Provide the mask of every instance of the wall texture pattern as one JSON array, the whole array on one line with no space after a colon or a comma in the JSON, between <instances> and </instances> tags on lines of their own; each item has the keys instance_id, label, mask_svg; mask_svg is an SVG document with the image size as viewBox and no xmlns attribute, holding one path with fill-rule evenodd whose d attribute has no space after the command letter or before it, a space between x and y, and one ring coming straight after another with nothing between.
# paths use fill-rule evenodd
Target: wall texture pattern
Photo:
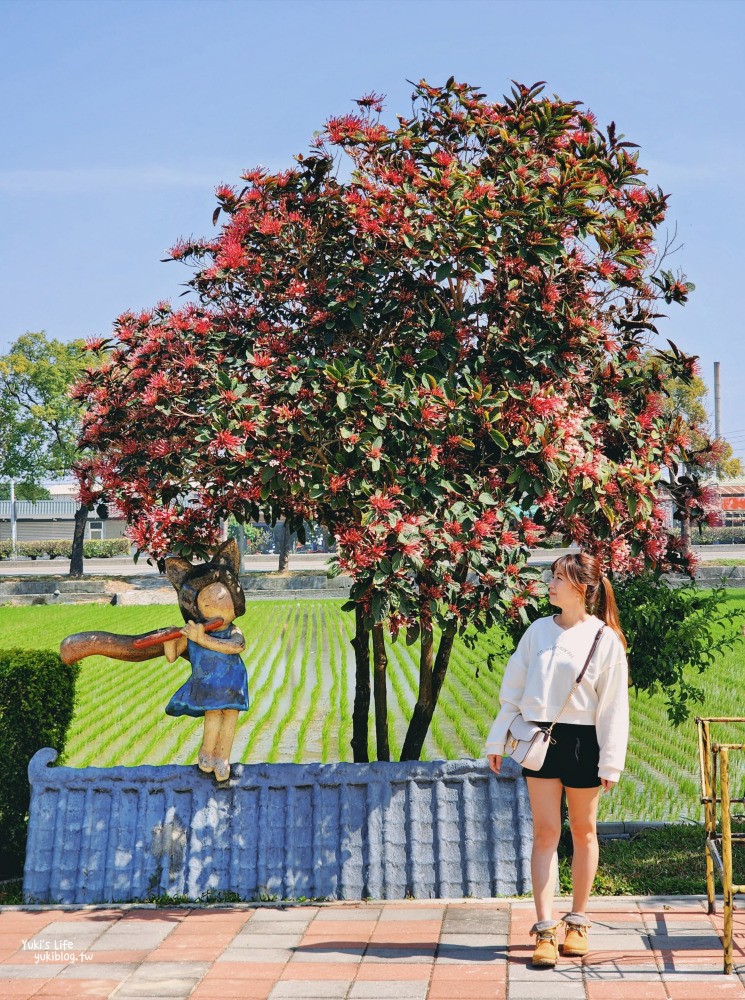
<instances>
[{"instance_id":1,"label":"wall texture pattern","mask_svg":"<svg viewBox=\"0 0 745 1000\"><path fill-rule=\"evenodd\" d=\"M280 897L380 898L485 897L526 893L530 888L531 821L526 787L517 767L507 760L498 779L482 760L393 763L233 765L230 783L221 788L196 768L178 765L100 768L52 767L57 753L43 748L28 765L32 794L24 885L25 901L44 903L90 903L139 900L165 894L196 899L206 893L232 891L249 901L263 895Z\"/></svg>"}]
</instances>

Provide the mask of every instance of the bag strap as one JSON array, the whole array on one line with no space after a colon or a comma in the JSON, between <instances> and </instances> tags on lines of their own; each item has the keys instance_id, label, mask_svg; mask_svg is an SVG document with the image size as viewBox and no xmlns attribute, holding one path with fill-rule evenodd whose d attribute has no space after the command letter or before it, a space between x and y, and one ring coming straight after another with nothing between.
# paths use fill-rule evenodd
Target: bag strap
<instances>
[{"instance_id":1,"label":"bag strap","mask_svg":"<svg viewBox=\"0 0 745 1000\"><path fill-rule=\"evenodd\" d=\"M552 730L565 710L575 691L585 674L588 668L606 625L602 625L596 634L589 653L582 669L570 691L566 699L564 704L547 731L547 737L550 737Z\"/></svg>"}]
</instances>

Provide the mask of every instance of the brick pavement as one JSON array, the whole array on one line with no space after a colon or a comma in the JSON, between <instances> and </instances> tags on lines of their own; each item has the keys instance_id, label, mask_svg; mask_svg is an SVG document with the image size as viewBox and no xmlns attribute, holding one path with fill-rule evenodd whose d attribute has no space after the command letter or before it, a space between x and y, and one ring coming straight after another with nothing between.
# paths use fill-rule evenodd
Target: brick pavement
<instances>
[{"instance_id":1,"label":"brick pavement","mask_svg":"<svg viewBox=\"0 0 745 1000\"><path fill-rule=\"evenodd\" d=\"M711 1000L718 997L745 998L745 914L736 913L735 976L722 975L721 916L708 917L702 897L592 900L591 953L584 959L561 959L555 970L534 970L529 963L531 947L527 932L534 919L531 901L474 900L343 903L287 906L275 905L158 909L146 907L6 908L0 911L0 1000L114 997L118 1000L237 998L256 1000L477 1000Z\"/></svg>"}]
</instances>

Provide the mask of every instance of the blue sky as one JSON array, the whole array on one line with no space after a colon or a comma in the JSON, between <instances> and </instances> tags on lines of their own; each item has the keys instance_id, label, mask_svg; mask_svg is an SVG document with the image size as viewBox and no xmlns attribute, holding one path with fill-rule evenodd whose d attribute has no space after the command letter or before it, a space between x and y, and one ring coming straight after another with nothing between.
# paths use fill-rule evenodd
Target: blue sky
<instances>
[{"instance_id":1,"label":"blue sky","mask_svg":"<svg viewBox=\"0 0 745 1000\"><path fill-rule=\"evenodd\" d=\"M272 0L19 0L0 2L0 97L4 111L0 163L0 352L25 330L43 329L60 340L106 334L116 314L179 295L188 273L182 264L159 262L180 235L210 233L214 185L237 180L243 169L260 163L271 169L286 168L328 116L353 110L352 99L372 90L386 94L387 114L408 113L412 79L441 83L449 76L476 84L497 100L514 79L527 83L546 79L548 92L585 102L605 125L611 120L636 143L653 181L672 194L669 217L683 247L672 259L698 286L687 308L674 307L660 331L701 359L704 378L711 384L713 361L722 362L722 429L745 459L745 325L743 321L745 197L741 173L745 150L741 71L745 34L745 4L739 0L625 0L523 0Z\"/></svg>"}]
</instances>

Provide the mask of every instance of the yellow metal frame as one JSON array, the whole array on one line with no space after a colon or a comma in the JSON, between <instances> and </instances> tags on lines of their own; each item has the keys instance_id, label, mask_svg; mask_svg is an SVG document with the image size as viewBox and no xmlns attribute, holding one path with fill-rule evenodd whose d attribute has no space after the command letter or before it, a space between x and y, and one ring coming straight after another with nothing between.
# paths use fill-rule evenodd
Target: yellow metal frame
<instances>
[{"instance_id":1,"label":"yellow metal frame","mask_svg":"<svg viewBox=\"0 0 745 1000\"><path fill-rule=\"evenodd\" d=\"M733 915L735 894L745 893L745 885L733 885L732 844L745 844L745 832L731 832L731 806L735 803L745 804L745 797L733 797L730 792L729 777L730 751L745 751L745 743L722 743L712 741L710 727L711 723L745 723L745 717L719 717L714 718L696 718L697 725L701 784L701 801L704 806L705 818L706 874L708 913L716 913L715 879L715 865L721 877L723 892L723 919L724 973L729 974L733 973ZM721 804L720 819L721 830L717 824L717 804ZM719 793L717 796L717 779L719 783Z\"/></svg>"}]
</instances>

